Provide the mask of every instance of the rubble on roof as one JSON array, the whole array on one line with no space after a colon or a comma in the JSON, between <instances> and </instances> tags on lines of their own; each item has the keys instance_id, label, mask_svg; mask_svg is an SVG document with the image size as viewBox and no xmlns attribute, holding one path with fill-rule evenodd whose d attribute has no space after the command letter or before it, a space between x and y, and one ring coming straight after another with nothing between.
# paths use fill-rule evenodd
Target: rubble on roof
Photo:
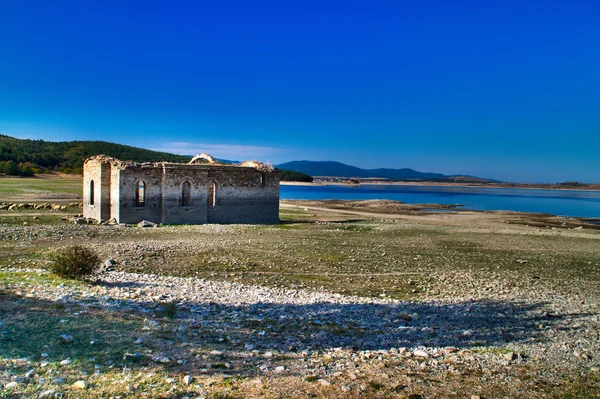
<instances>
[{"instance_id":1,"label":"rubble on roof","mask_svg":"<svg viewBox=\"0 0 600 399\"><path fill-rule=\"evenodd\" d=\"M142 163L128 160L124 161L105 155L97 155L89 158L84 162L97 161L105 163L109 163L116 167L122 169L134 167L161 167L167 165L195 165L231 167L241 167L254 168L258 170L266 172L274 170L274 166L254 160L248 160L238 164L225 164L219 163L212 155L205 153L194 156L188 164L168 162L144 162Z\"/></svg>"},{"instance_id":2,"label":"rubble on roof","mask_svg":"<svg viewBox=\"0 0 600 399\"><path fill-rule=\"evenodd\" d=\"M265 171L269 171L274 170L273 166L271 165L265 164L255 160L248 160L239 164L239 166L244 167L250 167Z\"/></svg>"}]
</instances>

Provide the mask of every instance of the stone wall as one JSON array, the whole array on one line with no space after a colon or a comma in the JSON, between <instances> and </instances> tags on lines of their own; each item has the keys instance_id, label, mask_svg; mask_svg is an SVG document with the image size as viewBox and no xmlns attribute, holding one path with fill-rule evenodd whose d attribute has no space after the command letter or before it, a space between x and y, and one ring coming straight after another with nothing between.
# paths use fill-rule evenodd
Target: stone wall
<instances>
[{"instance_id":1,"label":"stone wall","mask_svg":"<svg viewBox=\"0 0 600 399\"><path fill-rule=\"evenodd\" d=\"M158 223L162 222L162 167L141 167L121 169L119 179L119 216L113 215L119 223L138 223L139 221L146 220ZM138 206L136 202L136 185L141 182L144 184L144 206Z\"/></svg>"},{"instance_id":2,"label":"stone wall","mask_svg":"<svg viewBox=\"0 0 600 399\"><path fill-rule=\"evenodd\" d=\"M86 162L84 169L84 215L98 220L114 218L120 223L136 223L142 220L168 224L237 223L277 223L279 219L279 175L277 171L246 167L219 165L175 164L164 163L148 164L126 163L106 158L102 161L92 158ZM94 204L89 206L89 190L85 190L90 180L101 181L102 190L96 184ZM138 182L144 182L144 204L137 203L136 194ZM187 181L190 188L189 203L183 203L183 187ZM216 188L214 204L210 195L213 182Z\"/></svg>"},{"instance_id":3,"label":"stone wall","mask_svg":"<svg viewBox=\"0 0 600 399\"><path fill-rule=\"evenodd\" d=\"M99 160L91 159L84 163L83 190L83 211L84 217L101 220L110 218L111 208L111 188L111 176L110 165ZM93 183L93 191L92 188L92 181Z\"/></svg>"}]
</instances>

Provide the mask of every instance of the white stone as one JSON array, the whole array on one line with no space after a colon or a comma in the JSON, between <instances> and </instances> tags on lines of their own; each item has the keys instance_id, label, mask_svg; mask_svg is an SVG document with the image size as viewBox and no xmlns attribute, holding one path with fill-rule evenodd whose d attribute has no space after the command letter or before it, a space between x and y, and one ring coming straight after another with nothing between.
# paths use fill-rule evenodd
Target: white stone
<instances>
[{"instance_id":1,"label":"white stone","mask_svg":"<svg viewBox=\"0 0 600 399\"><path fill-rule=\"evenodd\" d=\"M72 384L72 387L75 389L79 389L84 390L88 388L89 387L89 383L85 381L81 380L79 380Z\"/></svg>"},{"instance_id":2,"label":"white stone","mask_svg":"<svg viewBox=\"0 0 600 399\"><path fill-rule=\"evenodd\" d=\"M48 389L50 390L46 390L40 393L38 397L41 398L47 398L55 396L55 395L57 391L53 389Z\"/></svg>"}]
</instances>

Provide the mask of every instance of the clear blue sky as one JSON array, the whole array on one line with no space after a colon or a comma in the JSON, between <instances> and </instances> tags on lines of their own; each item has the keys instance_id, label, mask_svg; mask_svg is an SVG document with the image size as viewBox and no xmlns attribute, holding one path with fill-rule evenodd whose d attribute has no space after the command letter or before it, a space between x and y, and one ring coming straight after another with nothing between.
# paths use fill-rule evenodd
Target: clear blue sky
<instances>
[{"instance_id":1,"label":"clear blue sky","mask_svg":"<svg viewBox=\"0 0 600 399\"><path fill-rule=\"evenodd\" d=\"M293 160L336 160L362 167L404 167L451 174L467 174L513 181L550 182L573 180L600 183L600 2L596 0L532 1L446 1L189 1L0 1L0 134L48 140L102 140L186 154L208 151L217 157L240 160L251 158L277 163Z\"/></svg>"}]
</instances>

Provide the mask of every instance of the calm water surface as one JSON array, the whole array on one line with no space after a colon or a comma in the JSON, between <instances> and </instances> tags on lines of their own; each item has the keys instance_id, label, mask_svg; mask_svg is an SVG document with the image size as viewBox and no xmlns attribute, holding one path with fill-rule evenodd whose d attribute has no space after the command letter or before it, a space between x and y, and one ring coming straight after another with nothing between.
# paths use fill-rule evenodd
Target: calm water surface
<instances>
[{"instance_id":1,"label":"calm water surface","mask_svg":"<svg viewBox=\"0 0 600 399\"><path fill-rule=\"evenodd\" d=\"M358 186L329 185L319 186L299 186L281 185L281 199L288 200L296 199L311 200L336 199L353 200L382 199L421 204L431 203L440 204L461 204L465 210L502 210L543 213L566 216L573 216L589 218L600 218L600 191L516 189L506 188L441 187L437 186L362 185Z\"/></svg>"}]
</instances>

